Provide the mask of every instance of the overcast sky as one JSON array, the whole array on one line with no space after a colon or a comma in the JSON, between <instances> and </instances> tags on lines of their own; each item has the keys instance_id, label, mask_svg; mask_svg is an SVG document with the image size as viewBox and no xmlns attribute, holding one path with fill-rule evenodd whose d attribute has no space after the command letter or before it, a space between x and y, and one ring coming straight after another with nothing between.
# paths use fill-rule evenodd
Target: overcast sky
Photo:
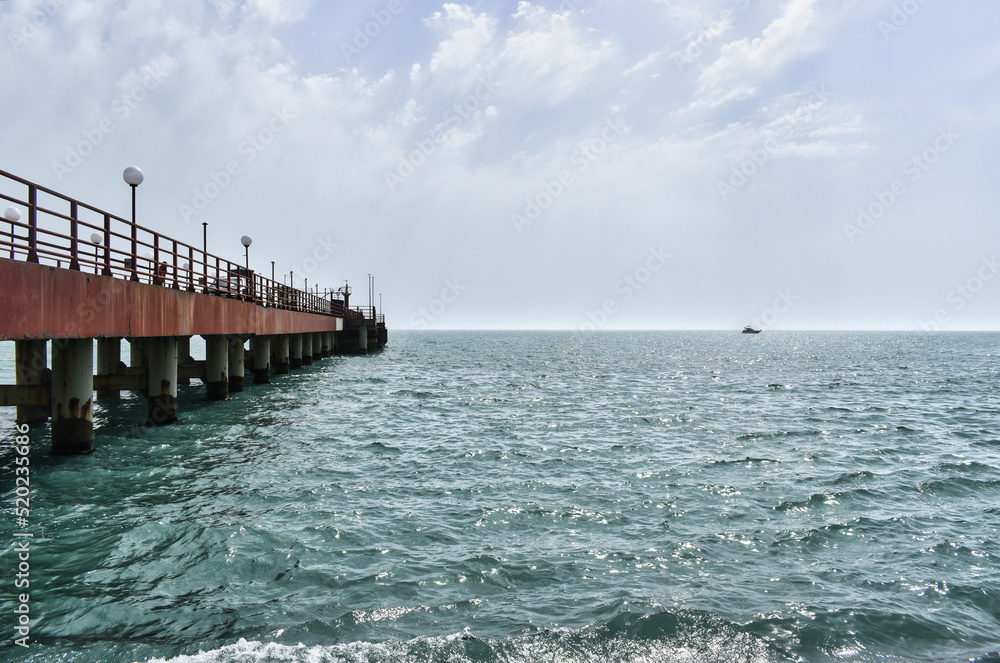
<instances>
[{"instance_id":1,"label":"overcast sky","mask_svg":"<svg viewBox=\"0 0 1000 663\"><path fill-rule=\"evenodd\" d=\"M210 252L241 259L240 235L252 235L251 266L269 273L270 265L330 288L351 280L357 303L367 303L367 275L372 272L391 328L730 329L753 323L772 329L997 329L1000 325L1000 158L1000 5L992 0L565 0L450 3L398 0L340 3L303 0L0 0L1 168L125 217L131 208L122 169L139 165L147 177L139 189L139 223L198 246L207 220Z\"/></svg>"}]
</instances>

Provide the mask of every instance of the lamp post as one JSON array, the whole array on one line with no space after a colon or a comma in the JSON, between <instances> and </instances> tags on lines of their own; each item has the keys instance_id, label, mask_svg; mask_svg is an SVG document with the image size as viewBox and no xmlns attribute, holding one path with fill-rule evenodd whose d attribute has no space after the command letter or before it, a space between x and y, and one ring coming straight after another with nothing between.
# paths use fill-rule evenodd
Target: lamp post
<instances>
[{"instance_id":1,"label":"lamp post","mask_svg":"<svg viewBox=\"0 0 1000 663\"><path fill-rule=\"evenodd\" d=\"M139 281L136 269L137 265L136 255L138 249L136 219L136 190L139 184L143 183L144 177L142 172L138 167L130 166L123 171L123 179L131 187L132 193L132 215L131 240L132 272L131 281Z\"/></svg>"},{"instance_id":2,"label":"lamp post","mask_svg":"<svg viewBox=\"0 0 1000 663\"><path fill-rule=\"evenodd\" d=\"M250 296L250 280L249 259L248 255L249 247L252 243L252 238L247 235L241 236L241 242L245 249L246 271L246 292L247 296Z\"/></svg>"},{"instance_id":3,"label":"lamp post","mask_svg":"<svg viewBox=\"0 0 1000 663\"><path fill-rule=\"evenodd\" d=\"M102 245L103 239L103 235L97 232L93 232L90 238L94 245L95 253L95 274L99 273L98 258L98 246Z\"/></svg>"},{"instance_id":4,"label":"lamp post","mask_svg":"<svg viewBox=\"0 0 1000 663\"><path fill-rule=\"evenodd\" d=\"M249 247L252 243L252 239L249 235L245 235L241 237L241 243L245 248L245 252L247 276L249 279L249 262L248 253Z\"/></svg>"},{"instance_id":5,"label":"lamp post","mask_svg":"<svg viewBox=\"0 0 1000 663\"><path fill-rule=\"evenodd\" d=\"M203 271L203 278L207 289L208 280L207 275L209 270L208 265L209 262L207 250L207 222L202 222L203 228L203 263L202 267Z\"/></svg>"},{"instance_id":6,"label":"lamp post","mask_svg":"<svg viewBox=\"0 0 1000 663\"><path fill-rule=\"evenodd\" d=\"M4 211L4 218L8 220L11 224L10 239L10 258L14 260L14 225L21 217L20 211L16 208L10 207Z\"/></svg>"}]
</instances>

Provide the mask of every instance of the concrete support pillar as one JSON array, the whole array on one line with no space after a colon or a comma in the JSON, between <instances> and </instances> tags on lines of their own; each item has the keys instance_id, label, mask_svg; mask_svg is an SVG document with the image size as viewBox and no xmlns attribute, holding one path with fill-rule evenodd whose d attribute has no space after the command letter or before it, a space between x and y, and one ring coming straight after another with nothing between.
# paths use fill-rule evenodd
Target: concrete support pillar
<instances>
[{"instance_id":1,"label":"concrete support pillar","mask_svg":"<svg viewBox=\"0 0 1000 663\"><path fill-rule=\"evenodd\" d=\"M146 347L147 339L143 338L129 338L130 350L130 367L137 368L145 368L147 360L147 351Z\"/></svg>"},{"instance_id":2,"label":"concrete support pillar","mask_svg":"<svg viewBox=\"0 0 1000 663\"><path fill-rule=\"evenodd\" d=\"M45 340L32 340L28 341L15 341L16 384L37 386L44 384L47 367L47 346ZM43 406L17 406L16 411L16 423L43 423L49 418L50 408Z\"/></svg>"},{"instance_id":3,"label":"concrete support pillar","mask_svg":"<svg viewBox=\"0 0 1000 663\"><path fill-rule=\"evenodd\" d=\"M173 423L177 421L177 368L178 360L177 339L173 337L158 337L149 339L148 346L149 365L148 380L148 417L146 423L153 426Z\"/></svg>"},{"instance_id":4,"label":"concrete support pillar","mask_svg":"<svg viewBox=\"0 0 1000 663\"><path fill-rule=\"evenodd\" d=\"M130 350L130 367L142 369L148 371L148 345L149 339L145 338L129 338ZM145 386L140 391L143 396L148 396L148 392Z\"/></svg>"},{"instance_id":5,"label":"concrete support pillar","mask_svg":"<svg viewBox=\"0 0 1000 663\"><path fill-rule=\"evenodd\" d=\"M108 376L117 374L121 360L121 338L97 338L97 375ZM97 395L97 400L115 400L120 399L120 390L114 389L112 390L98 390Z\"/></svg>"},{"instance_id":6,"label":"concrete support pillar","mask_svg":"<svg viewBox=\"0 0 1000 663\"><path fill-rule=\"evenodd\" d=\"M52 373L52 422L51 426L52 452L58 454L77 454L90 453L93 449L94 432L92 411L93 399L93 338L80 339L61 339L53 342Z\"/></svg>"},{"instance_id":7,"label":"concrete support pillar","mask_svg":"<svg viewBox=\"0 0 1000 663\"><path fill-rule=\"evenodd\" d=\"M309 333L300 334L302 342L302 361L303 365L311 365L313 362L313 335Z\"/></svg>"},{"instance_id":8,"label":"concrete support pillar","mask_svg":"<svg viewBox=\"0 0 1000 663\"><path fill-rule=\"evenodd\" d=\"M298 334L292 334L288 336L289 350L289 362L290 368L301 368L303 364L303 350L302 335Z\"/></svg>"},{"instance_id":9,"label":"concrete support pillar","mask_svg":"<svg viewBox=\"0 0 1000 663\"><path fill-rule=\"evenodd\" d=\"M190 337L177 337L177 352L179 364L185 364L192 360L190 349ZM186 377L178 377L178 384L189 385L190 383L190 379Z\"/></svg>"},{"instance_id":10,"label":"concrete support pillar","mask_svg":"<svg viewBox=\"0 0 1000 663\"><path fill-rule=\"evenodd\" d=\"M340 348L340 336L341 332L335 331L331 333L331 352L334 354L339 354Z\"/></svg>"},{"instance_id":11,"label":"concrete support pillar","mask_svg":"<svg viewBox=\"0 0 1000 663\"><path fill-rule=\"evenodd\" d=\"M254 359L253 370L253 380L254 384L266 384L270 383L270 336L257 335L251 338L251 347Z\"/></svg>"},{"instance_id":12,"label":"concrete support pillar","mask_svg":"<svg viewBox=\"0 0 1000 663\"><path fill-rule=\"evenodd\" d=\"M230 336L228 340L229 393L242 392L244 389L244 377L245 373L244 352L244 341L242 337L238 336Z\"/></svg>"},{"instance_id":13,"label":"concrete support pillar","mask_svg":"<svg viewBox=\"0 0 1000 663\"><path fill-rule=\"evenodd\" d=\"M206 342L206 397L210 401L227 399L229 391L229 354L228 349L229 339L223 335L210 335L204 337Z\"/></svg>"},{"instance_id":14,"label":"concrete support pillar","mask_svg":"<svg viewBox=\"0 0 1000 663\"><path fill-rule=\"evenodd\" d=\"M324 358L332 356L332 332L322 332L322 354Z\"/></svg>"},{"instance_id":15,"label":"concrete support pillar","mask_svg":"<svg viewBox=\"0 0 1000 663\"><path fill-rule=\"evenodd\" d=\"M359 352L366 353L368 348L368 330L366 326L362 325L359 329L358 334L358 346Z\"/></svg>"},{"instance_id":16,"label":"concrete support pillar","mask_svg":"<svg viewBox=\"0 0 1000 663\"><path fill-rule=\"evenodd\" d=\"M290 371L289 348L289 335L284 334L272 337L272 352L274 359L275 374L288 374Z\"/></svg>"},{"instance_id":17,"label":"concrete support pillar","mask_svg":"<svg viewBox=\"0 0 1000 663\"><path fill-rule=\"evenodd\" d=\"M314 362L318 361L322 359L324 355L322 353L322 333L318 332L315 332L312 334L313 338L313 358Z\"/></svg>"}]
</instances>

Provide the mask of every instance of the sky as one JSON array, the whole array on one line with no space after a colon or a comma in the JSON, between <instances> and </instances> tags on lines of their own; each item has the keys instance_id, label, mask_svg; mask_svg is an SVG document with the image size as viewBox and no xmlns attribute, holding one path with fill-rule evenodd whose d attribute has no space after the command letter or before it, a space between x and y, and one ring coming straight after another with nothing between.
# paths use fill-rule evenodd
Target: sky
<instances>
[{"instance_id":1,"label":"sky","mask_svg":"<svg viewBox=\"0 0 1000 663\"><path fill-rule=\"evenodd\" d=\"M367 304L370 273L390 329L739 329L748 324L770 329L994 330L1000 328L1000 168L1000 4L992 0L486 0L478 2L267 0L0 0L0 168L118 215L131 213L124 167L140 166L146 178L137 191L139 224L199 247L206 221L210 252L241 261L240 236L251 235L250 267L326 287L352 283L355 304Z\"/></svg>"}]
</instances>

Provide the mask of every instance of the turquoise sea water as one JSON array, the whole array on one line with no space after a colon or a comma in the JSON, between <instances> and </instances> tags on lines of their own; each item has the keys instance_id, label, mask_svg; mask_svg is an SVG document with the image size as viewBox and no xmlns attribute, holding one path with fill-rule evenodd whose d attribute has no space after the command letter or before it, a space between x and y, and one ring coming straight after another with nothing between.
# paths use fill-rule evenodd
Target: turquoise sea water
<instances>
[{"instance_id":1,"label":"turquoise sea water","mask_svg":"<svg viewBox=\"0 0 1000 663\"><path fill-rule=\"evenodd\" d=\"M86 458L51 457L45 428L31 434L32 644L28 651L13 646L13 450L0 450L3 495L0 660L230 662L451 661L1000 661L1000 334L638 332L634 333L396 332L380 355L332 358L219 403L205 403L200 383L181 388L179 425L142 429L146 403L135 398L97 411L96 451ZM4 344L0 368L9 383L11 344ZM4 409L0 424L11 433L13 411Z\"/></svg>"}]
</instances>

